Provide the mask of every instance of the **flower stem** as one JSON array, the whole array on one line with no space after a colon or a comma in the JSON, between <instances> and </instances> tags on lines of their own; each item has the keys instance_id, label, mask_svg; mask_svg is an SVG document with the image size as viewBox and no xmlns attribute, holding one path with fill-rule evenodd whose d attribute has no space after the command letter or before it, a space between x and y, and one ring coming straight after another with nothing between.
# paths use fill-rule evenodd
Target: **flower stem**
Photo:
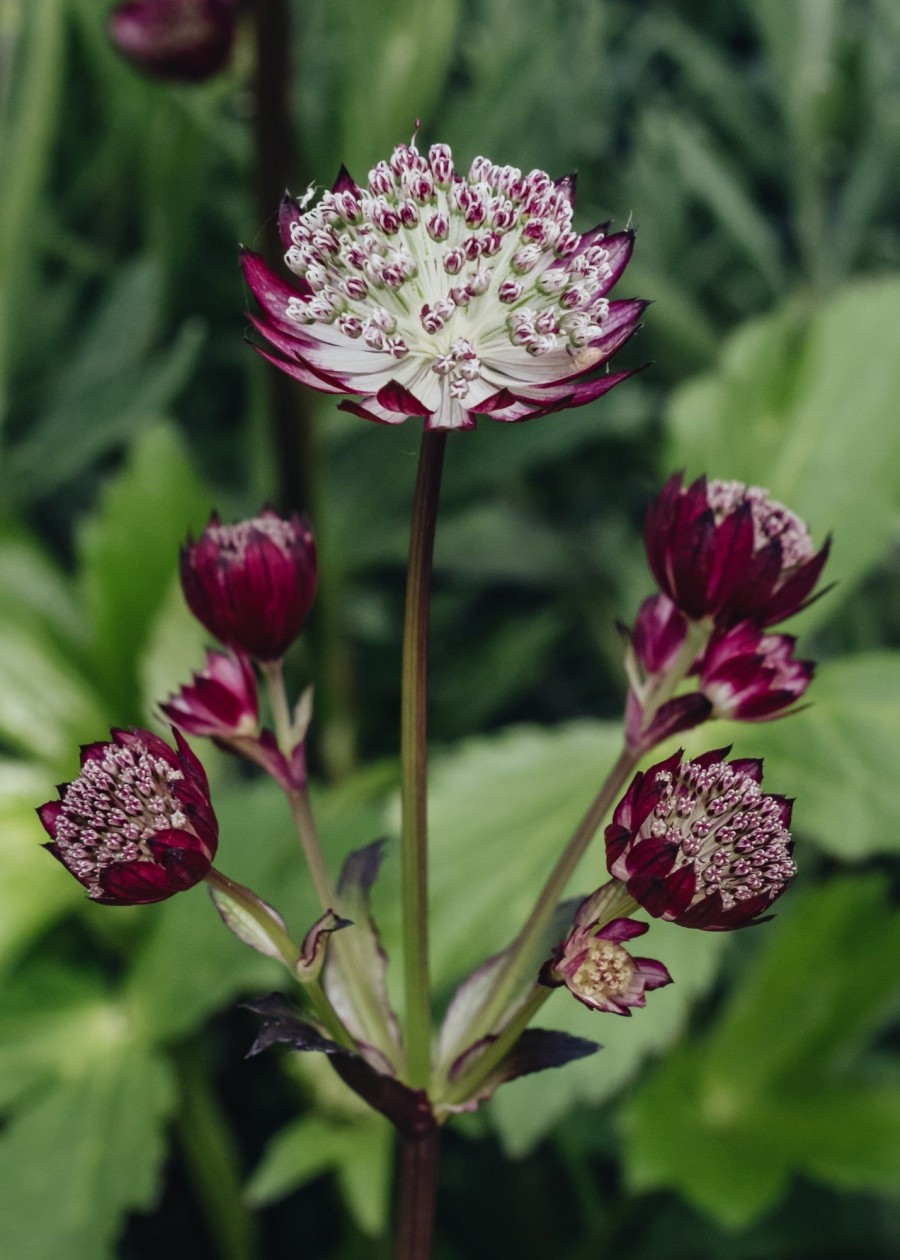
<instances>
[{"instance_id":1,"label":"flower stem","mask_svg":"<svg viewBox=\"0 0 900 1260\"><path fill-rule=\"evenodd\" d=\"M325 863L307 791L294 788L285 788L300 843L322 911L330 909L337 911L338 895ZM261 663L262 672L266 682L278 746L285 757L289 757L294 741L290 711L286 693L281 660Z\"/></svg>"},{"instance_id":2,"label":"flower stem","mask_svg":"<svg viewBox=\"0 0 900 1260\"><path fill-rule=\"evenodd\" d=\"M406 1046L408 1079L411 1085L428 1087L430 1072L430 999L428 957L427 796L427 651L431 577L440 485L446 441L446 431L425 431L422 436L410 533L403 643L401 712L403 936L406 1007Z\"/></svg>"},{"instance_id":3,"label":"flower stem","mask_svg":"<svg viewBox=\"0 0 900 1260\"><path fill-rule=\"evenodd\" d=\"M524 970L533 962L532 955L549 925L555 910L574 871L622 787L640 759L641 752L624 747L597 795L579 824L544 885L526 922L510 947L504 964L498 971L477 1018L469 1029L473 1041L487 1034L496 1026L522 978Z\"/></svg>"},{"instance_id":4,"label":"flower stem","mask_svg":"<svg viewBox=\"0 0 900 1260\"><path fill-rule=\"evenodd\" d=\"M449 1089L445 1098L439 1100L451 1104L462 1103L472 1097L498 1064L505 1058L537 1012L553 992L552 988L536 985L532 994L497 1037Z\"/></svg>"},{"instance_id":5,"label":"flower stem","mask_svg":"<svg viewBox=\"0 0 900 1260\"><path fill-rule=\"evenodd\" d=\"M329 943L349 989L354 1009L367 1039L380 1049L389 1060L396 1058L394 1038L378 1002L370 992L364 977L365 971L359 958L358 941L351 927L345 932L335 934ZM282 785L290 807L299 840L322 911L331 910L341 915L340 896L326 865L307 787L289 788ZM289 757L294 738L281 661L261 664L270 700L277 743L282 753Z\"/></svg>"},{"instance_id":6,"label":"flower stem","mask_svg":"<svg viewBox=\"0 0 900 1260\"><path fill-rule=\"evenodd\" d=\"M440 1139L441 1129L436 1125L423 1133L401 1137L396 1249L395 1260L429 1260L432 1254Z\"/></svg>"}]
</instances>

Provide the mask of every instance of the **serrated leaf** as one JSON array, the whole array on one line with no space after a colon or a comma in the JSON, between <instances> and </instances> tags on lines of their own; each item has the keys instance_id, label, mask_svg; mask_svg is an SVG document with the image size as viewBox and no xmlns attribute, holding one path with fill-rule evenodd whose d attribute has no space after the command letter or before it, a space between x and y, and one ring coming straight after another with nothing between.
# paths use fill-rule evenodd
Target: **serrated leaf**
<instances>
[{"instance_id":1,"label":"serrated leaf","mask_svg":"<svg viewBox=\"0 0 900 1260\"><path fill-rule=\"evenodd\" d=\"M0 1137L0 1234L8 1254L19 1260L45 1260L48 1255L66 1256L67 1260L109 1260L126 1212L151 1206L156 1193L164 1145L163 1123L174 1103L173 1081L167 1064L134 1045L95 1060L80 1077L57 1083L11 1121Z\"/></svg>"},{"instance_id":2,"label":"serrated leaf","mask_svg":"<svg viewBox=\"0 0 900 1260\"><path fill-rule=\"evenodd\" d=\"M670 434L668 468L687 466L689 475L707 472L710 476L761 485L808 522L816 540L833 531L836 544L826 574L838 587L803 615L803 625L826 621L853 592L869 569L882 557L895 531L900 495L896 470L900 460L900 427L896 422L896 400L900 392L900 364L896 331L900 318L900 281L894 278L850 283L810 310L800 299L740 329L726 342L716 374L683 385L674 395L669 410ZM865 487L865 507L861 511L860 487Z\"/></svg>"},{"instance_id":3,"label":"serrated leaf","mask_svg":"<svg viewBox=\"0 0 900 1260\"><path fill-rule=\"evenodd\" d=\"M786 1190L792 1174L804 1174L848 1188L877 1189L896 1183L900 1161L900 1129L895 1122L900 1095L892 1076L877 1091L862 1073L864 1047L900 1009L900 923L892 916L883 880L871 878L843 878L788 901L787 910L767 932L769 944L751 973L733 995L719 1023L702 1042L682 1047L635 1096L626 1113L626 1169L633 1189L672 1188L728 1226L741 1227L774 1205Z\"/></svg>"}]
</instances>

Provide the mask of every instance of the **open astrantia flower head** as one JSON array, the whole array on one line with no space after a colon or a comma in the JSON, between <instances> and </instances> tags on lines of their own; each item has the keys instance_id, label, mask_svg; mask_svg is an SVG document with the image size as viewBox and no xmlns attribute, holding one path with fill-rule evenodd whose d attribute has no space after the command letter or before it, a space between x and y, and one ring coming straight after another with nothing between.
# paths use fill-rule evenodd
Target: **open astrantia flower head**
<instances>
[{"instance_id":1,"label":"open astrantia flower head","mask_svg":"<svg viewBox=\"0 0 900 1260\"><path fill-rule=\"evenodd\" d=\"M672 980L666 968L658 960L633 956L622 944L647 932L648 925L622 916L605 923L590 921L579 911L572 930L542 971L541 982L551 986L565 984L578 1000L593 1010L630 1016L632 1007L645 1007L645 992L670 984ZM584 904L588 905L593 900L589 897Z\"/></svg>"},{"instance_id":2,"label":"open astrantia flower head","mask_svg":"<svg viewBox=\"0 0 900 1260\"><path fill-rule=\"evenodd\" d=\"M80 774L75 780L60 787L60 800L46 803L37 812L53 843L44 846L86 887L91 898L101 903L122 905L154 903L193 886L206 875L217 850L218 828L203 768L179 733L175 732L177 751L152 732L112 730L112 740L83 747Z\"/></svg>"},{"instance_id":3,"label":"open astrantia flower head","mask_svg":"<svg viewBox=\"0 0 900 1260\"><path fill-rule=\"evenodd\" d=\"M593 401L632 373L595 374L636 330L645 301L608 299L632 252L633 232L607 233L605 224L580 236L572 227L574 178L553 181L544 171L523 172L478 156L464 176L456 172L449 146L437 143L423 157L414 144L397 146L389 161L379 162L362 188L344 172L313 209L286 197L279 217L287 264L299 279L295 288L276 276L256 254L243 254L244 275L264 314L252 322L277 353L264 355L294 378L326 393L359 395L341 407L373 420L394 425L413 415L423 416L428 429L473 428L480 413L500 421L517 421Z\"/></svg>"},{"instance_id":4,"label":"open astrantia flower head","mask_svg":"<svg viewBox=\"0 0 900 1260\"><path fill-rule=\"evenodd\" d=\"M792 803L782 796L764 794L760 788L761 762L750 759L724 760L727 749L720 749L686 762L680 752L637 775L617 807L605 834L609 874L622 881L630 894L649 914L687 926L711 930L726 930L756 923L796 874L791 855L794 844L788 830Z\"/></svg>"},{"instance_id":5,"label":"open astrantia flower head","mask_svg":"<svg viewBox=\"0 0 900 1260\"><path fill-rule=\"evenodd\" d=\"M748 619L760 626L772 626L806 606L827 558L829 542L816 553L805 523L758 487L749 487L740 482L699 479L685 489L680 474L672 477L649 509L645 533L649 562L659 586L691 620L710 618L721 628Z\"/></svg>"}]
</instances>

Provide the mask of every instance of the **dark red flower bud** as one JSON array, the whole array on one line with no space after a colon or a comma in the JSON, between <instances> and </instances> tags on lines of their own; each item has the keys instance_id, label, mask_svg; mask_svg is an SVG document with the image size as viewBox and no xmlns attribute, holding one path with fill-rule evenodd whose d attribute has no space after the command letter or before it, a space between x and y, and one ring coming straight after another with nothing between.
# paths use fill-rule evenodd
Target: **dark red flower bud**
<instances>
[{"instance_id":1,"label":"dark red flower bud","mask_svg":"<svg viewBox=\"0 0 900 1260\"><path fill-rule=\"evenodd\" d=\"M208 651L206 669L195 673L191 684L186 685L159 708L173 725L190 734L223 739L247 736L254 737L258 734L259 710L256 679L249 659L245 655Z\"/></svg>"},{"instance_id":2,"label":"dark red flower bud","mask_svg":"<svg viewBox=\"0 0 900 1260\"><path fill-rule=\"evenodd\" d=\"M151 76L188 82L199 82L222 70L230 58L236 24L236 0L129 0L114 7L109 18L109 35L118 51L140 69Z\"/></svg>"},{"instance_id":3,"label":"dark red flower bud","mask_svg":"<svg viewBox=\"0 0 900 1260\"><path fill-rule=\"evenodd\" d=\"M768 497L763 490L736 482L697 480L685 490L680 474L670 480L648 511L645 534L649 562L659 586L691 620L710 618L723 628L747 619L760 626L774 625L807 605L828 555L829 541L816 553L805 524L785 507Z\"/></svg>"},{"instance_id":4,"label":"dark red flower bud","mask_svg":"<svg viewBox=\"0 0 900 1260\"><path fill-rule=\"evenodd\" d=\"M719 749L685 762L681 751L634 777L605 831L607 864L610 874L624 883L630 895L650 914L686 926L712 930L727 930L756 923L795 875L790 831L791 802L781 796L764 794L761 789L761 762L749 759L724 761L728 749Z\"/></svg>"},{"instance_id":5,"label":"dark red flower bud","mask_svg":"<svg viewBox=\"0 0 900 1260\"><path fill-rule=\"evenodd\" d=\"M37 812L52 841L45 846L87 889L91 899L107 904L125 905L157 902L193 886L206 876L217 849L218 825L210 801L206 773L180 734L175 732L177 752L152 732L112 730L112 741L86 745L82 750L80 776L59 788L60 800L46 803Z\"/></svg>"},{"instance_id":6,"label":"dark red flower bud","mask_svg":"<svg viewBox=\"0 0 900 1260\"><path fill-rule=\"evenodd\" d=\"M767 634L749 622L744 622L714 637L707 650L701 666L700 689L712 705L712 716L748 721L766 720L788 715L805 692L814 674L814 662L792 658L796 641L792 636Z\"/></svg>"},{"instance_id":7,"label":"dark red flower bud","mask_svg":"<svg viewBox=\"0 0 900 1260\"><path fill-rule=\"evenodd\" d=\"M181 579L186 601L197 619L222 643L261 661L279 660L300 633L314 599L317 570L315 543L309 525L296 514L286 521L267 508L258 517L232 525L221 525L215 513L198 541L189 540L181 554Z\"/></svg>"},{"instance_id":8,"label":"dark red flower bud","mask_svg":"<svg viewBox=\"0 0 900 1260\"><path fill-rule=\"evenodd\" d=\"M686 620L674 603L666 595L655 595L644 600L639 610L631 636L631 646L638 662L646 675L663 673L675 662L688 635L688 626Z\"/></svg>"}]
</instances>

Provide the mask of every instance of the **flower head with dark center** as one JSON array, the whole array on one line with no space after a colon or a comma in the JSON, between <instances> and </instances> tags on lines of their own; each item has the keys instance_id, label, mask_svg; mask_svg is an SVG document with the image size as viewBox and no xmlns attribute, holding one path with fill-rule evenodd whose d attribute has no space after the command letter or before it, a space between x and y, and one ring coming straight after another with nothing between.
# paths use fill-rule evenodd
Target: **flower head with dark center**
<instances>
[{"instance_id":1,"label":"flower head with dark center","mask_svg":"<svg viewBox=\"0 0 900 1260\"><path fill-rule=\"evenodd\" d=\"M223 525L214 513L198 541L189 540L181 554L181 581L187 603L195 616L222 643L261 661L279 660L300 633L314 599L317 577L317 563L314 539L307 523L296 515L286 520L268 508L255 518L230 525Z\"/></svg>"},{"instance_id":2,"label":"flower head with dark center","mask_svg":"<svg viewBox=\"0 0 900 1260\"><path fill-rule=\"evenodd\" d=\"M765 490L735 482L698 480L685 489L679 474L670 480L648 511L645 535L649 564L662 591L692 620L710 619L723 628L746 619L760 626L771 626L802 609L809 601L828 555L829 541L816 553L806 525L783 505L769 498Z\"/></svg>"},{"instance_id":3,"label":"flower head with dark center","mask_svg":"<svg viewBox=\"0 0 900 1260\"><path fill-rule=\"evenodd\" d=\"M617 807L605 833L609 873L624 883L630 895L652 915L692 927L714 930L739 928L757 920L783 892L797 871L792 860L793 841L788 830L792 803L782 796L765 794L761 789L761 762L749 759L723 760L728 749L709 752L692 761L684 761L681 751L636 776Z\"/></svg>"},{"instance_id":4,"label":"flower head with dark center","mask_svg":"<svg viewBox=\"0 0 900 1260\"><path fill-rule=\"evenodd\" d=\"M633 232L608 234L605 224L580 236L572 227L574 178L555 181L539 169L527 173L477 157L465 175L456 172L449 146L437 143L423 156L413 143L399 146L370 172L367 186L359 187L345 171L313 209L286 198L279 217L287 264L299 279L295 288L280 279L254 253L243 254L244 275L263 312L252 321L275 351L264 356L299 381L327 393L358 395L341 407L372 420L395 425L409 416L424 416L426 429L472 428L479 413L500 421L522 420L592 401L632 373L594 375L636 330L645 301L611 301L608 296L631 255Z\"/></svg>"},{"instance_id":5,"label":"flower head with dark center","mask_svg":"<svg viewBox=\"0 0 900 1260\"><path fill-rule=\"evenodd\" d=\"M218 828L203 767L176 731L177 752L152 732L113 730L112 740L83 747L79 777L60 788L60 800L46 803L37 812L52 841L45 846L87 889L91 899L107 904L141 904L159 901L193 886L206 875L217 850Z\"/></svg>"}]
</instances>

